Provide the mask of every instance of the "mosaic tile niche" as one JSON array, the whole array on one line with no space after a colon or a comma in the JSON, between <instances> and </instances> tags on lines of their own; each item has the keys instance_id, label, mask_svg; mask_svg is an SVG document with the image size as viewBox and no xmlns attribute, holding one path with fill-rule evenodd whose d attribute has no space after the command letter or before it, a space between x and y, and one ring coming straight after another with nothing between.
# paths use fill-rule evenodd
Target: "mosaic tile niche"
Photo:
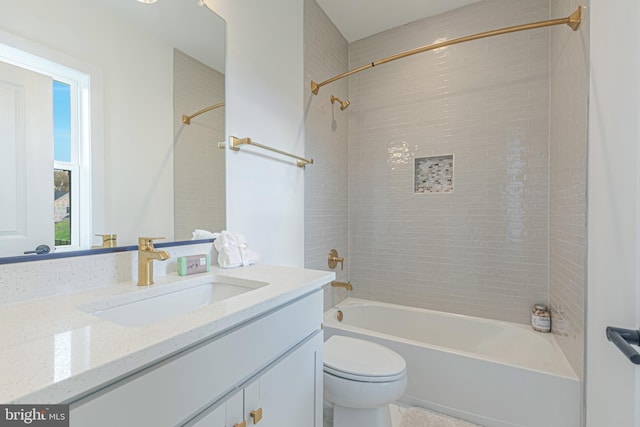
<instances>
[{"instance_id":1,"label":"mosaic tile niche","mask_svg":"<svg viewBox=\"0 0 640 427\"><path fill-rule=\"evenodd\" d=\"M451 193L453 190L453 154L448 155L437 156L416 158L414 171L415 175L415 182L414 193Z\"/></svg>"}]
</instances>

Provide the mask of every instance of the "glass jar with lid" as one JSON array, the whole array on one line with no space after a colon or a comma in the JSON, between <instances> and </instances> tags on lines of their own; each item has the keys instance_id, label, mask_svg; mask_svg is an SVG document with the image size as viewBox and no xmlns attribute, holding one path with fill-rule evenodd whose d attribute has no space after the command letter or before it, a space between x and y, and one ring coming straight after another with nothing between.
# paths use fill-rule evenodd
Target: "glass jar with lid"
<instances>
[{"instance_id":1,"label":"glass jar with lid","mask_svg":"<svg viewBox=\"0 0 640 427\"><path fill-rule=\"evenodd\" d=\"M539 332L543 332L547 333L551 331L551 315L549 310L547 306L543 304L534 304L531 315L531 324L533 329Z\"/></svg>"}]
</instances>

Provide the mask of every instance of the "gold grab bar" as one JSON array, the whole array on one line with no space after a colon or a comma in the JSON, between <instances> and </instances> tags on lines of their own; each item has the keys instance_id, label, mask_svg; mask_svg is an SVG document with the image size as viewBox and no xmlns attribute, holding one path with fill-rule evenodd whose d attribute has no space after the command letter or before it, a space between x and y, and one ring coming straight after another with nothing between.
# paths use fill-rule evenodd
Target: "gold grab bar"
<instances>
[{"instance_id":1,"label":"gold grab bar","mask_svg":"<svg viewBox=\"0 0 640 427\"><path fill-rule=\"evenodd\" d=\"M183 114L182 117L182 123L185 124L190 125L192 119L204 113L221 107L225 105L225 104L226 103L222 102L221 103L215 104L198 111L195 113L189 116Z\"/></svg>"},{"instance_id":2,"label":"gold grab bar","mask_svg":"<svg viewBox=\"0 0 640 427\"><path fill-rule=\"evenodd\" d=\"M235 151L239 151L239 146L246 144L251 145L287 156L297 159L297 163L296 163L298 167L303 167L308 164L312 164L314 163L313 159L308 159L289 153L261 144L257 143L253 141L249 138L239 138L232 136L229 137L230 145L230 149Z\"/></svg>"},{"instance_id":3,"label":"gold grab bar","mask_svg":"<svg viewBox=\"0 0 640 427\"><path fill-rule=\"evenodd\" d=\"M575 32L579 27L581 22L581 14L582 6L578 6L578 8L568 17L515 26L489 31L432 44L413 49L378 60L338 75L322 82L318 83L311 81L311 89L312 93L317 95L320 88L321 87L364 70L389 62L416 54L452 45L474 40L521 31L546 27L565 24L572 28Z\"/></svg>"}]
</instances>

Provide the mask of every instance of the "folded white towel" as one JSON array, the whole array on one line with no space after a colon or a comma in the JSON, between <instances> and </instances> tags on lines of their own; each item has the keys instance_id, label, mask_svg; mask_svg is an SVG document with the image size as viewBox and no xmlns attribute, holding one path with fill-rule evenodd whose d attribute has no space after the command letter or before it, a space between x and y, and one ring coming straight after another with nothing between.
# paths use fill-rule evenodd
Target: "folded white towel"
<instances>
[{"instance_id":1,"label":"folded white towel","mask_svg":"<svg viewBox=\"0 0 640 427\"><path fill-rule=\"evenodd\" d=\"M251 265L256 263L259 259L261 255L248 247L245 237L242 235L229 232L223 230L214 242L214 246L218 252L218 265L223 268L228 268Z\"/></svg>"},{"instance_id":2,"label":"folded white towel","mask_svg":"<svg viewBox=\"0 0 640 427\"><path fill-rule=\"evenodd\" d=\"M221 234L219 233L215 233L205 230L199 229L195 229L192 233L192 239L190 240L198 240L205 239L216 238Z\"/></svg>"}]
</instances>

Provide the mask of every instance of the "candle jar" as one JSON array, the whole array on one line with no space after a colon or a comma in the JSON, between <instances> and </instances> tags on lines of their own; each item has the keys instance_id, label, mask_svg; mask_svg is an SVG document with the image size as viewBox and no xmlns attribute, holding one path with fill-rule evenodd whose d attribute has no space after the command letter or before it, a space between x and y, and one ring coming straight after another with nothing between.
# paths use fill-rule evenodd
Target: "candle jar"
<instances>
[{"instance_id":1,"label":"candle jar","mask_svg":"<svg viewBox=\"0 0 640 427\"><path fill-rule=\"evenodd\" d=\"M534 304L531 315L531 324L533 329L539 332L547 333L551 331L551 316L549 310L547 306L542 304Z\"/></svg>"}]
</instances>

